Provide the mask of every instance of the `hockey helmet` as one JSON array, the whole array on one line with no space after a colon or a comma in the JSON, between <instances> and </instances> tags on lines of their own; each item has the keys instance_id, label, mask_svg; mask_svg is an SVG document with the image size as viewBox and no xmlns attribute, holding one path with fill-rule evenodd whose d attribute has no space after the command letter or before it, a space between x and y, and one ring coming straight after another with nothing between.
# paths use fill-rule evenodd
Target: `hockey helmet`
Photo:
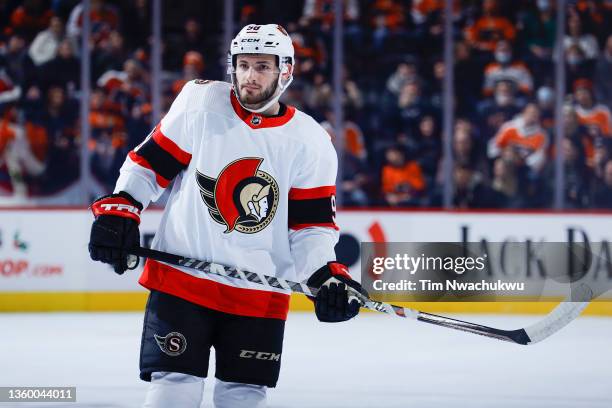
<instances>
[{"instance_id":1,"label":"hockey helmet","mask_svg":"<svg viewBox=\"0 0 612 408\"><path fill-rule=\"evenodd\" d=\"M280 97L293 80L292 72L288 66L294 64L294 49L291 38L282 26L275 24L258 25L250 24L243 28L232 41L228 55L228 68L227 73L230 75L235 94L239 96L239 91L236 76L236 62L238 54L267 54L276 56L276 62L280 72L275 91L270 99L261 107L256 109L248 108L242 104L239 97L237 99L244 108L255 113L259 113L264 111L277 102ZM289 78L283 81L282 75L289 72Z\"/></svg>"}]
</instances>

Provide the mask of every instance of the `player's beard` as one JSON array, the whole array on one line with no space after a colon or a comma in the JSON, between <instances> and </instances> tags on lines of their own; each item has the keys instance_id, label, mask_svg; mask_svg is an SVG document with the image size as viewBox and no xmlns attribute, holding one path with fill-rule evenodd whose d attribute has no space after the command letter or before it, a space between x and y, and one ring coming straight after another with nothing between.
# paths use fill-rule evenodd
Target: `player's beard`
<instances>
[{"instance_id":1,"label":"player's beard","mask_svg":"<svg viewBox=\"0 0 612 408\"><path fill-rule=\"evenodd\" d=\"M258 109L265 105L265 104L274 94L276 90L278 82L278 74L270 85L258 94L252 95L242 92L242 84L240 87L239 98L241 103L245 106L251 109Z\"/></svg>"}]
</instances>

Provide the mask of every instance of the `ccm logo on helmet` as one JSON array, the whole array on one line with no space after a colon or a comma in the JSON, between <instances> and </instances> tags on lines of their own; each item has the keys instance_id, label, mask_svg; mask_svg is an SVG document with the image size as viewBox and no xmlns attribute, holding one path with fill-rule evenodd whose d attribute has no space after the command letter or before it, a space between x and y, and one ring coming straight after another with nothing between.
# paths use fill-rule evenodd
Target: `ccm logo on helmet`
<instances>
[{"instance_id":1,"label":"ccm logo on helmet","mask_svg":"<svg viewBox=\"0 0 612 408\"><path fill-rule=\"evenodd\" d=\"M106 211L114 211L112 210L124 211L124 210L138 215L140 210L136 207L131 205L125 204L109 203L107 204L101 204L100 207L101 207Z\"/></svg>"},{"instance_id":2,"label":"ccm logo on helmet","mask_svg":"<svg viewBox=\"0 0 612 408\"><path fill-rule=\"evenodd\" d=\"M241 358L252 359L264 360L271 361L280 361L281 356L280 352L279 354L266 352L261 352L246 350L241 350L240 356Z\"/></svg>"},{"instance_id":3,"label":"ccm logo on helmet","mask_svg":"<svg viewBox=\"0 0 612 408\"><path fill-rule=\"evenodd\" d=\"M256 38L245 38L241 40L242 43L247 42L247 43L251 43L260 42L260 39Z\"/></svg>"}]
</instances>

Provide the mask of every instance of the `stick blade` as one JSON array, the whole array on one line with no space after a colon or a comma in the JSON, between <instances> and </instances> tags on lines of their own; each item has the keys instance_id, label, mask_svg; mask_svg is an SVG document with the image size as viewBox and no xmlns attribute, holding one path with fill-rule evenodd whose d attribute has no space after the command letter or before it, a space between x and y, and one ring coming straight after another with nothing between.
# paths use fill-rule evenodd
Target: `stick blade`
<instances>
[{"instance_id":1,"label":"stick blade","mask_svg":"<svg viewBox=\"0 0 612 408\"><path fill-rule=\"evenodd\" d=\"M524 329L524 331L530 340L527 344L534 344L547 338L569 324L572 321L577 318L588 305L593 297L593 292L588 285L581 283L572 293L571 298L561 303L548 315L542 320Z\"/></svg>"}]
</instances>

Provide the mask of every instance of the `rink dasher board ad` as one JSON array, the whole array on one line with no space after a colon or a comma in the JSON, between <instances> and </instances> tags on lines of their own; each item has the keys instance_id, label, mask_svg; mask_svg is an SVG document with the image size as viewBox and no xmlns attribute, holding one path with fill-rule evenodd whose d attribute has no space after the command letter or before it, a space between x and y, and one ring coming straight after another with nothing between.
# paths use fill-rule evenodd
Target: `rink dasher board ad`
<instances>
[{"instance_id":1,"label":"rink dasher board ad","mask_svg":"<svg viewBox=\"0 0 612 408\"><path fill-rule=\"evenodd\" d=\"M0 209L0 311L37 310L134 310L142 307L147 292L137 282L142 267L118 277L108 266L90 260L87 247L92 216L88 209ZM571 234L579 242L586 240L591 242L612 241L612 213L556 213L395 211L340 211L336 217L342 235L337 250L349 265L353 276L360 276L360 242L447 242L476 241L501 242L505 241L566 242ZM153 209L144 212L140 229L143 246L149 244L161 219L162 211ZM311 306L300 297L291 303L294 311ZM612 293L607 292L600 300L612 300Z\"/></svg>"}]
</instances>

